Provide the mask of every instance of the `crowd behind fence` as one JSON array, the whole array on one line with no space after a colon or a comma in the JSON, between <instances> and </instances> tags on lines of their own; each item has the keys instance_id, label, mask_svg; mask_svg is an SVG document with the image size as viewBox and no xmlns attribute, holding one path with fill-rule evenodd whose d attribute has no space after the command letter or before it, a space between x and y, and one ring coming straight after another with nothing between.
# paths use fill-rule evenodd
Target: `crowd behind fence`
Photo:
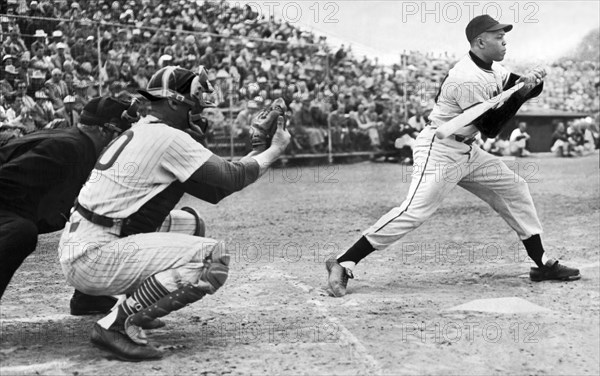
<instances>
[{"instance_id":1,"label":"crowd behind fence","mask_svg":"<svg viewBox=\"0 0 600 376\"><path fill-rule=\"evenodd\" d=\"M400 153L424 126L434 98L445 75L456 60L454 56L415 52L399 54L397 65L385 66L370 58L356 56L350 46L331 47L324 36L305 31L288 22L262 16L248 6L232 5L224 1L218 2L145 0L128 2L87 0L62 2L9 0L0 17L2 38L1 123L0 141L48 127L67 127L76 124L80 111L90 98L100 94L124 95L145 87L150 76L164 65L179 65L193 70L204 65L216 90L212 98L218 108L204 111L211 124L209 142L220 155L244 154L249 148L248 129L253 116L274 99L285 93L294 93L287 118L293 138L289 154L371 151ZM544 108L586 112L598 119L598 63L563 60L552 65L547 79L546 92L534 105Z\"/></svg>"}]
</instances>

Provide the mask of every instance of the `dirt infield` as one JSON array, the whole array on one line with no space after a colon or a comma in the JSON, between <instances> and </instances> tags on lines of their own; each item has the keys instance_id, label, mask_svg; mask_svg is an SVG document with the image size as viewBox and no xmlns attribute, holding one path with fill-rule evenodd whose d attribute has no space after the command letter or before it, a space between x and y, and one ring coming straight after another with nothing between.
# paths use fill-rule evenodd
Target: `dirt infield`
<instances>
[{"instance_id":1,"label":"dirt infield","mask_svg":"<svg viewBox=\"0 0 600 376\"><path fill-rule=\"evenodd\" d=\"M327 295L324 258L346 248L360 236L360 232L404 199L410 180L410 167L397 164L362 163L349 165L278 168L247 189L215 206L185 196L183 204L198 207L207 223L207 236L227 241L233 257L231 277L220 292L165 318L168 327L148 333L151 341L166 351L163 360L134 364L115 361L89 344L91 324L100 317L69 317L68 305L73 289L65 284L57 259L58 233L40 237L39 247L16 274L1 303L0 375L28 374L113 375L213 374L326 375L338 374L598 374L600 346L599 170L597 153L584 158L564 159L537 157L505 162L528 180L545 230L543 241L549 252L569 265L580 267L583 279L569 283L532 283L526 276L531 265L515 234L486 204L457 187L433 218L389 250L373 254L357 266L347 297L336 299ZM474 299L519 297L540 307L539 312L523 313L476 312L450 309Z\"/></svg>"}]
</instances>

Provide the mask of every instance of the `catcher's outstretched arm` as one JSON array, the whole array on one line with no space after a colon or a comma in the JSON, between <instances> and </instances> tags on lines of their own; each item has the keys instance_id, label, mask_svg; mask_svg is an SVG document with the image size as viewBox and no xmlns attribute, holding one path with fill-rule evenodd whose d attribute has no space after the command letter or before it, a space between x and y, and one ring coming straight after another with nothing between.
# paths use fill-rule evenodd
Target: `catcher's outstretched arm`
<instances>
[{"instance_id":1,"label":"catcher's outstretched arm","mask_svg":"<svg viewBox=\"0 0 600 376\"><path fill-rule=\"evenodd\" d=\"M188 180L184 182L185 192L210 203L216 203L231 194L242 189L257 180L259 176L260 169L257 162L253 159L249 159L236 162L230 162L216 155L212 155L198 170L196 170Z\"/></svg>"}]
</instances>

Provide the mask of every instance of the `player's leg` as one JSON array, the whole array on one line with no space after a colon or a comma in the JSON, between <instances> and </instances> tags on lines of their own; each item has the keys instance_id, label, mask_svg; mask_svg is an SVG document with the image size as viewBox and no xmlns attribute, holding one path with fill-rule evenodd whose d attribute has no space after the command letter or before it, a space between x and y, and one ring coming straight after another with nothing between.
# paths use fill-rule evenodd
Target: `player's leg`
<instances>
[{"instance_id":1,"label":"player's leg","mask_svg":"<svg viewBox=\"0 0 600 376\"><path fill-rule=\"evenodd\" d=\"M159 229L158 232L172 232L204 237L205 235L205 223L196 210L190 207L183 207L183 209L171 211Z\"/></svg>"},{"instance_id":2,"label":"player's leg","mask_svg":"<svg viewBox=\"0 0 600 376\"><path fill-rule=\"evenodd\" d=\"M73 263L67 274L71 282L88 293L113 293L130 293L129 297L116 309L100 320L94 327L91 342L110 351L124 360L140 360L161 357L161 352L144 342L145 335L140 328L143 323L182 307L182 302L189 303L200 299L207 293L212 294L224 283L227 273L229 260L223 245L215 240L180 234L168 233L153 233L136 235L116 240L90 252L89 256ZM125 325L127 318L148 307L156 307L131 318L127 331ZM165 302L171 302L170 306Z\"/></svg>"},{"instance_id":3,"label":"player's leg","mask_svg":"<svg viewBox=\"0 0 600 376\"><path fill-rule=\"evenodd\" d=\"M12 213L0 210L0 300L13 275L27 257L35 251L37 243L37 227L33 222Z\"/></svg>"},{"instance_id":4,"label":"player's leg","mask_svg":"<svg viewBox=\"0 0 600 376\"><path fill-rule=\"evenodd\" d=\"M535 262L538 267L532 269L530 275L533 280L558 279L563 280L580 279L579 270L561 265L555 260L548 257L543 247L541 240L542 227L526 181L507 166L502 160L478 149L474 149L470 173L462 179L459 185L477 196L490 205L509 225L518 235L523 243L530 258Z\"/></svg>"},{"instance_id":5,"label":"player's leg","mask_svg":"<svg viewBox=\"0 0 600 376\"><path fill-rule=\"evenodd\" d=\"M188 207L184 207L180 210L175 210L171 211L159 229L160 232L172 232L204 237L205 233L205 225L203 220L195 209ZM117 302L117 298L110 296L105 296L89 295L79 291L76 289L70 301L70 311L72 315L106 314L114 307ZM158 320L151 323L146 323L145 328L154 329L165 325Z\"/></svg>"},{"instance_id":6,"label":"player's leg","mask_svg":"<svg viewBox=\"0 0 600 376\"><path fill-rule=\"evenodd\" d=\"M465 172L461 165L468 160L468 146L455 141L434 139L433 131L426 130L419 135L414 149L414 168L410 187L406 198L400 206L392 209L364 232L362 237L358 241L342 254L327 260L326 265L329 275L329 285L335 297L345 295L348 278L352 278L351 269L364 258L374 251L384 249L418 227L430 217L441 204L445 196L460 180Z\"/></svg>"}]
</instances>

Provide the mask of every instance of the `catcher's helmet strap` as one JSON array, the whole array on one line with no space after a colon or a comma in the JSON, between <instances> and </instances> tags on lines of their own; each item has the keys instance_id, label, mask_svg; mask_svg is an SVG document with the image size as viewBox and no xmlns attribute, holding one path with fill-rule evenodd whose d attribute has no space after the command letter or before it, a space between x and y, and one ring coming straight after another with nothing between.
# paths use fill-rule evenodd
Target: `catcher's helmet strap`
<instances>
[{"instance_id":1,"label":"catcher's helmet strap","mask_svg":"<svg viewBox=\"0 0 600 376\"><path fill-rule=\"evenodd\" d=\"M185 96L172 90L165 88L155 89L146 90L147 93L151 95L159 98L163 98L167 99L174 100L181 103L185 103L191 106L195 106L195 102L189 99L185 98Z\"/></svg>"}]
</instances>

